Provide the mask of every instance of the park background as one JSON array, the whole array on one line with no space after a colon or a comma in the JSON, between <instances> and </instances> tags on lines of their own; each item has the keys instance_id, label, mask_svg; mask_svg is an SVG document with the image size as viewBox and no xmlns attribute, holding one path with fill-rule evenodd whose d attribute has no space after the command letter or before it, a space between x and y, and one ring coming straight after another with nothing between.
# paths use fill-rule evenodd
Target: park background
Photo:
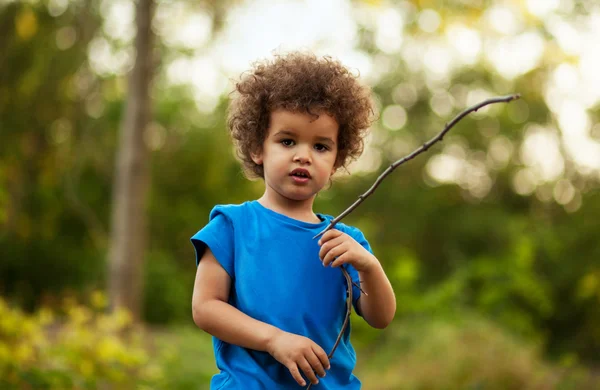
<instances>
[{"instance_id":1,"label":"park background","mask_svg":"<svg viewBox=\"0 0 600 390\"><path fill-rule=\"evenodd\" d=\"M253 61L271 56L274 50L304 49L338 58L373 88L379 116L368 139L365 154L317 198L316 210L336 216L352 203L387 166L437 134L452 117L469 106L493 96L521 93L521 100L490 106L464 119L438 145L393 172L369 199L343 221L363 229L395 288L398 305L395 321L385 330L372 330L354 315L352 339L358 354L357 373L368 389L600 389L600 161L600 4L591 0L418 0L408 1L142 0L138 3L126 0L0 0L0 387L4 389L76 388L206 389L215 369L210 336L194 327L190 305L196 262L189 238L204 225L214 204L237 203L261 196L261 182L246 181L235 158L225 125L228 96L235 80ZM133 169L121 155L129 147L139 159ZM150 28L136 27L136 12L152 19ZM134 40L139 28L148 40ZM138 134L127 141L118 134ZM121 218L134 220L123 228Z\"/></svg>"}]
</instances>

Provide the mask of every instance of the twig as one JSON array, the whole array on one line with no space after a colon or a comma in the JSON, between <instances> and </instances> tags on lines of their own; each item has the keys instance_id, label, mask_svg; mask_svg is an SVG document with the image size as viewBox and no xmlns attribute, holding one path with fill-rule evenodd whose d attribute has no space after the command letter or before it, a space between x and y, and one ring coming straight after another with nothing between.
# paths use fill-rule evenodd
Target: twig
<instances>
[{"instance_id":1,"label":"twig","mask_svg":"<svg viewBox=\"0 0 600 390\"><path fill-rule=\"evenodd\" d=\"M470 113L490 104L503 102L506 103L520 98L520 94L514 94L500 97L490 98L464 110L460 113L450 122L446 124L444 128L440 133L417 149L408 155L398 160L392 164L379 176L371 187L363 194L349 207L337 217L333 219L327 227L312 238L317 238L332 228L340 221L360 205L367 197L371 195L384 179L394 170L402 164L414 158L418 155L428 150L435 143L442 140L446 133L463 118ZM334 345L327 357L331 359L349 322L352 306L352 285L357 285L351 279L347 271L344 267L340 267L346 279L347 287L347 295L346 299L347 307L346 315L341 329ZM305 390L311 389L312 383L311 382ZM366 294L362 289L358 286L362 292Z\"/></svg>"},{"instance_id":2,"label":"twig","mask_svg":"<svg viewBox=\"0 0 600 390\"><path fill-rule=\"evenodd\" d=\"M344 267L340 267L341 270L346 280L347 289L346 292L346 313L344 321L342 327L332 348L328 355L328 359L331 359L339 343L348 324L350 316L352 309L352 292L351 287L353 283L351 278L348 272ZM307 390L311 389L312 384L310 382L306 389Z\"/></svg>"},{"instance_id":3,"label":"twig","mask_svg":"<svg viewBox=\"0 0 600 390\"><path fill-rule=\"evenodd\" d=\"M447 132L464 117L470 113L474 112L483 107L490 104L503 102L506 103L520 98L520 94L491 98L473 106L465 110L456 116L451 122L447 123L443 130L436 136L408 155L398 160L392 164L378 177L374 183L364 194L360 195L356 201L338 216L332 220L328 226L313 238L317 238L332 228L339 222L356 208L369 196L373 193L383 180L387 176L400 165L412 159L423 152L428 150L435 142L441 141Z\"/></svg>"}]
</instances>

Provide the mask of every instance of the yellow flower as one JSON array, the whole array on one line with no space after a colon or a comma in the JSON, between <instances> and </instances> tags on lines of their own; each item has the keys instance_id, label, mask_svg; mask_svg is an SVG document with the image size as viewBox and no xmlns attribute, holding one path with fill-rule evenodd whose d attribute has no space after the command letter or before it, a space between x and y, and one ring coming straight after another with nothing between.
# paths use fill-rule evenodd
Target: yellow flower
<instances>
[{"instance_id":1,"label":"yellow flower","mask_svg":"<svg viewBox=\"0 0 600 390\"><path fill-rule=\"evenodd\" d=\"M108 362L115 359L122 349L117 338L112 336L103 338L98 344L97 347L97 352L98 356L101 361Z\"/></svg>"},{"instance_id":2,"label":"yellow flower","mask_svg":"<svg viewBox=\"0 0 600 390\"><path fill-rule=\"evenodd\" d=\"M11 355L9 347L5 344L0 342L0 364L2 364L10 359L11 359Z\"/></svg>"},{"instance_id":3,"label":"yellow flower","mask_svg":"<svg viewBox=\"0 0 600 390\"><path fill-rule=\"evenodd\" d=\"M101 310L107 307L108 301L105 295L105 294L100 291L94 291L91 296L91 301L92 307L96 309Z\"/></svg>"},{"instance_id":4,"label":"yellow flower","mask_svg":"<svg viewBox=\"0 0 600 390\"><path fill-rule=\"evenodd\" d=\"M32 359L33 355L34 352L32 347L31 346L24 343L20 343L16 348L13 355L16 362L20 364L24 364L28 362Z\"/></svg>"},{"instance_id":5,"label":"yellow flower","mask_svg":"<svg viewBox=\"0 0 600 390\"><path fill-rule=\"evenodd\" d=\"M39 324L42 326L45 326L50 324L54 321L54 317L53 313L50 309L46 308L41 308L43 309L40 309L37 315Z\"/></svg>"},{"instance_id":6,"label":"yellow flower","mask_svg":"<svg viewBox=\"0 0 600 390\"><path fill-rule=\"evenodd\" d=\"M74 324L80 325L84 324L90 320L92 316L90 310L82 306L74 306L68 310L69 316L71 320Z\"/></svg>"},{"instance_id":7,"label":"yellow flower","mask_svg":"<svg viewBox=\"0 0 600 390\"><path fill-rule=\"evenodd\" d=\"M156 365L157 364L153 364L146 366L142 371L142 375L147 379L154 381L159 380L163 378L163 371L160 366Z\"/></svg>"},{"instance_id":8,"label":"yellow flower","mask_svg":"<svg viewBox=\"0 0 600 390\"><path fill-rule=\"evenodd\" d=\"M94 364L88 360L82 360L79 365L79 369L81 373L84 377L92 377L94 373Z\"/></svg>"},{"instance_id":9,"label":"yellow flower","mask_svg":"<svg viewBox=\"0 0 600 390\"><path fill-rule=\"evenodd\" d=\"M9 336L14 336L18 334L21 317L18 312L14 312L11 314L5 315L0 318L0 333Z\"/></svg>"},{"instance_id":10,"label":"yellow flower","mask_svg":"<svg viewBox=\"0 0 600 390\"><path fill-rule=\"evenodd\" d=\"M118 328L123 328L131 324L133 319L130 313L130 312L125 309L120 308L116 310L114 314L115 318Z\"/></svg>"}]
</instances>

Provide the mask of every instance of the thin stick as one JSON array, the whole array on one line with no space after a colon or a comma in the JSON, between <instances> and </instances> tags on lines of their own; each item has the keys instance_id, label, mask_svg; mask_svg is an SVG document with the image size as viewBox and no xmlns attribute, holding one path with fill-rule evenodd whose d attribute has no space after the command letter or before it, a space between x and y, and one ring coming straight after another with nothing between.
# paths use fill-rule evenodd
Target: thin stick
<instances>
[{"instance_id":1,"label":"thin stick","mask_svg":"<svg viewBox=\"0 0 600 390\"><path fill-rule=\"evenodd\" d=\"M491 98L466 109L457 115L451 122L447 123L442 131L436 136L408 155L398 160L392 164L379 176L371 187L363 194L349 207L337 217L333 219L325 229L312 238L315 239L334 227L339 221L349 214L361 204L367 197L371 195L383 180L387 176L400 165L412 159L418 155L426 151L435 143L442 140L446 133L463 118L470 113L490 104L503 102L506 103L520 98L520 94L516 94L499 97ZM352 308L352 285L355 284L344 267L340 267L345 277L347 285L347 295L346 302L347 306L346 315L341 329L334 345L327 358L331 359L348 324ZM311 382L305 390L311 389L312 383Z\"/></svg>"},{"instance_id":2,"label":"thin stick","mask_svg":"<svg viewBox=\"0 0 600 390\"><path fill-rule=\"evenodd\" d=\"M428 150L435 143L442 140L446 133L457 123L469 113L474 112L483 107L490 104L503 102L506 103L520 98L520 94L515 94L499 97L491 98L468 108L457 115L451 122L447 123L443 130L439 134L408 155L398 160L392 164L378 177L374 183L364 194L360 195L356 201L338 216L332 220L328 226L313 238L317 238L332 228L361 204L367 197L371 195L384 179L395 169L402 164L412 159L418 155Z\"/></svg>"},{"instance_id":3,"label":"thin stick","mask_svg":"<svg viewBox=\"0 0 600 390\"><path fill-rule=\"evenodd\" d=\"M344 332L348 325L350 316L352 309L352 291L351 287L353 284L351 277L347 271L344 267L340 267L341 270L346 280L347 289L346 292L346 313L344 321L340 331L334 344L334 345L328 355L328 358L331 359L342 337ZM312 384L310 382L306 389L307 390L311 389Z\"/></svg>"}]
</instances>

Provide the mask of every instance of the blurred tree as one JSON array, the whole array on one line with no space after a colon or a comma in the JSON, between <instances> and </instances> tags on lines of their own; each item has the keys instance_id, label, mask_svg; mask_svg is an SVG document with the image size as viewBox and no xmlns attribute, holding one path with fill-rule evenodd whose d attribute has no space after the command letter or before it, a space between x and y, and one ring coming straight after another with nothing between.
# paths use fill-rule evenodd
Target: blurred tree
<instances>
[{"instance_id":1,"label":"blurred tree","mask_svg":"<svg viewBox=\"0 0 600 390\"><path fill-rule=\"evenodd\" d=\"M353 168L353 177L336 179L331 190L318 194L317 209L330 214L339 213L372 183L381 167L405 154L442 128L444 121L473 101L491 95L522 92L522 100L466 118L439 145L399 169L346 221L362 228L393 280L399 303L399 318L445 315L464 305L516 333L546 342L549 351L570 361L579 356L592 360L600 356L600 320L597 309L600 296L597 235L600 225L597 171L582 169L565 144L578 139L577 126L561 130L567 124L585 123L586 134L597 142L600 137L594 79L596 50L581 50L589 39L568 40L556 31L567 31L566 38L593 26L593 2L505 2L462 1L452 2L367 1L354 3L358 43L373 69L367 78L374 88L382 117L375 125L365 155ZM133 62L129 14L134 15L133 1L34 0L23 2L0 0L0 291L29 309L41 300L51 302L64 290L82 291L106 283L107 236L119 123L123 120L127 87L125 76ZM153 117L144 133L151 169L147 214L148 229L143 318L156 324L190 320L190 298L194 269L194 254L188 238L206 223L209 211L216 203L235 203L260 196L260 182L247 182L234 158L225 125L227 95L216 106L205 104L197 91L217 89L211 84L198 88L199 81L210 79L211 49L223 43L217 36L183 44L168 34L195 35L183 26L216 26L212 4L229 13L224 3L180 1L156 1L156 71L152 90ZM386 342L386 333L373 335L357 321L352 335L357 344ZM541 18L526 10L532 4L544 8L560 3L559 7Z\"/></svg>"},{"instance_id":2,"label":"blurred tree","mask_svg":"<svg viewBox=\"0 0 600 390\"><path fill-rule=\"evenodd\" d=\"M102 187L102 179L94 178L94 187L81 191L78 182L88 183L90 168L96 162L83 156L87 150L87 137L95 128L86 115L87 97L93 96L94 91L85 62L88 46L100 24L91 0L69 4L56 4L52 6L47 2L0 2L0 249L0 291L18 297L23 306L30 307L43 293L63 289L65 285L77 287L89 282L98 268L94 266L98 256L87 252L81 242L91 241L92 245L101 245L104 235L103 224L91 210L86 199L90 192Z\"/></svg>"},{"instance_id":3,"label":"blurred tree","mask_svg":"<svg viewBox=\"0 0 600 390\"><path fill-rule=\"evenodd\" d=\"M135 319L140 319L141 302L143 289L143 269L147 243L146 208L150 177L148 151L144 138L144 134L151 118L151 106L150 91L154 70L153 45L155 37L151 27L155 7L154 0L138 0L136 10L135 61L129 79L125 112L120 133L114 179L109 260L109 298L113 308L125 307L131 311Z\"/></svg>"},{"instance_id":4,"label":"blurred tree","mask_svg":"<svg viewBox=\"0 0 600 390\"><path fill-rule=\"evenodd\" d=\"M150 157L145 136L152 117L151 110L151 87L156 61L154 48L155 34L152 27L156 5L153 0L138 0L136 9L135 61L129 79L126 106L120 134L113 186L111 230L108 266L109 297L113 308L123 306L129 309L137 320L141 317L143 295L144 266L146 254L148 230L147 225L147 202L150 185ZM214 20L213 31L221 26L224 13L223 2L207 2L211 7Z\"/></svg>"}]
</instances>

